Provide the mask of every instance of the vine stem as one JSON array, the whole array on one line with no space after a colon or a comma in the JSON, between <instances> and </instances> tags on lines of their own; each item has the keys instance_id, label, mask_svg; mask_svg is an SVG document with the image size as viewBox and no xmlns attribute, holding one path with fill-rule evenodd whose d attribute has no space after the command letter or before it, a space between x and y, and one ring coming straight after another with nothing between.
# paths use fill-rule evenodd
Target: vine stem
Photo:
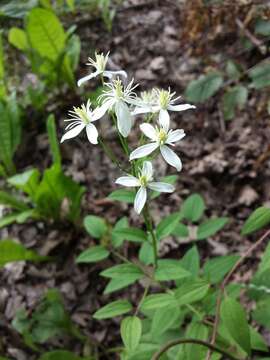
<instances>
[{"instance_id":1,"label":"vine stem","mask_svg":"<svg viewBox=\"0 0 270 360\"><path fill-rule=\"evenodd\" d=\"M264 233L252 246L247 249L245 253L241 256L227 275L221 284L220 289L217 300L216 307L215 321L214 322L212 335L211 340L211 345L214 345L215 343L218 331L218 328L220 320L220 312L222 300L226 285L227 285L230 279L233 274L246 258L270 235L270 229ZM210 347L206 357L206 360L210 360L212 352L211 348Z\"/></svg>"},{"instance_id":2,"label":"vine stem","mask_svg":"<svg viewBox=\"0 0 270 360\"><path fill-rule=\"evenodd\" d=\"M179 340L174 340L169 342L166 344L157 352L152 356L151 360L157 360L168 350L173 347L177 345L184 344L195 344L200 345L219 353L226 357L227 359L234 360L241 360L226 352L228 351L223 350L212 344L202 340L196 339L177 339Z\"/></svg>"}]
</instances>

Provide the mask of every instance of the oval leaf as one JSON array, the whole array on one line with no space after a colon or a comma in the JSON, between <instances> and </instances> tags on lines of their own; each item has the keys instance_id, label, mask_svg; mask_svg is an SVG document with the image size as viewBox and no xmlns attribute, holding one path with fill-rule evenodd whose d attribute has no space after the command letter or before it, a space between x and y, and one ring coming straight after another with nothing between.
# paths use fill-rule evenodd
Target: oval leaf
<instances>
[{"instance_id":1,"label":"oval leaf","mask_svg":"<svg viewBox=\"0 0 270 360\"><path fill-rule=\"evenodd\" d=\"M94 246L84 251L77 257L76 262L77 263L89 263L101 261L109 256L109 251L102 246Z\"/></svg>"},{"instance_id":2,"label":"oval leaf","mask_svg":"<svg viewBox=\"0 0 270 360\"><path fill-rule=\"evenodd\" d=\"M120 330L122 339L124 344L128 351L130 351L135 350L138 345L139 344L142 332L142 324L140 319L136 316L131 316L123 319L121 323L121 328Z\"/></svg>"},{"instance_id":3,"label":"oval leaf","mask_svg":"<svg viewBox=\"0 0 270 360\"><path fill-rule=\"evenodd\" d=\"M111 318L127 313L132 310L132 305L126 300L119 300L112 302L103 307L94 313L93 317L96 319L106 319Z\"/></svg>"},{"instance_id":4,"label":"oval leaf","mask_svg":"<svg viewBox=\"0 0 270 360\"><path fill-rule=\"evenodd\" d=\"M249 217L244 224L243 228L242 229L242 235L246 235L258 230L264 227L269 224L270 224L270 208L262 207L260 207L254 211Z\"/></svg>"},{"instance_id":5,"label":"oval leaf","mask_svg":"<svg viewBox=\"0 0 270 360\"><path fill-rule=\"evenodd\" d=\"M193 194L187 198L184 202L182 208L183 216L187 219L193 222L195 222L199 220L203 214L205 209L205 206L203 198L198 194Z\"/></svg>"}]
</instances>

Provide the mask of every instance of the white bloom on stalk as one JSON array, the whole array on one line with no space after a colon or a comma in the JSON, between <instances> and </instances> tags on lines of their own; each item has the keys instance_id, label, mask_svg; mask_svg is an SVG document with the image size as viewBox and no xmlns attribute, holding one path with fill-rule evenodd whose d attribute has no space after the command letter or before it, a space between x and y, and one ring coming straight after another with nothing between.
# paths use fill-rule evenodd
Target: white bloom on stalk
<instances>
[{"instance_id":1,"label":"white bloom on stalk","mask_svg":"<svg viewBox=\"0 0 270 360\"><path fill-rule=\"evenodd\" d=\"M103 94L99 96L99 101L103 102L101 107L106 110L114 110L116 115L117 121L117 127L119 131L123 137L127 137L129 135L132 125L132 119L131 114L129 108L127 104L133 104L136 98L136 94L133 90L137 87L137 85L133 86L133 80L125 87L120 79L116 79L111 83L107 83L106 85L108 89L103 91Z\"/></svg>"},{"instance_id":2,"label":"white bloom on stalk","mask_svg":"<svg viewBox=\"0 0 270 360\"><path fill-rule=\"evenodd\" d=\"M116 184L122 185L128 187L140 187L136 194L134 202L134 208L136 213L140 214L146 202L147 198L147 188L152 189L150 190L166 193L170 193L175 190L174 186L170 184L162 182L153 182L153 170L151 162L145 161L141 170L138 178L130 175L126 176L120 177L116 180Z\"/></svg>"},{"instance_id":3,"label":"white bloom on stalk","mask_svg":"<svg viewBox=\"0 0 270 360\"><path fill-rule=\"evenodd\" d=\"M130 155L130 160L141 158L149 155L159 148L161 154L166 162L177 169L177 171L181 171L182 167L182 163L180 159L176 154L169 146L174 146L174 143L184 138L185 137L185 133L183 129L179 129L175 130L169 129L168 123L161 118L159 121L159 127L154 127L148 123L144 123L139 126L144 135L152 141L148 144L143 145L133 151Z\"/></svg>"},{"instance_id":4,"label":"white bloom on stalk","mask_svg":"<svg viewBox=\"0 0 270 360\"><path fill-rule=\"evenodd\" d=\"M61 143L68 139L73 138L80 134L83 129L86 129L87 136L90 143L94 144L98 144L97 138L98 140L98 132L95 126L92 122L93 122L101 118L105 114L104 110L100 106L92 111L91 108L91 103L88 99L86 106L82 103L81 107L73 107L73 111L68 111L71 118L63 121L70 122L65 129L67 131L61 139Z\"/></svg>"},{"instance_id":5,"label":"white bloom on stalk","mask_svg":"<svg viewBox=\"0 0 270 360\"><path fill-rule=\"evenodd\" d=\"M132 113L132 115L142 114L149 113L154 113L159 112L159 120L167 123L167 126L169 126L170 119L168 111L182 111L194 108L196 107L194 105L186 104L181 104L175 105L175 102L181 98L179 97L174 98L175 92L171 93L170 89L166 90L161 89L153 89L153 98L154 100L152 104L142 102L137 104L137 106Z\"/></svg>"},{"instance_id":6,"label":"white bloom on stalk","mask_svg":"<svg viewBox=\"0 0 270 360\"><path fill-rule=\"evenodd\" d=\"M99 54L95 53L95 60L89 57L88 59L88 63L85 65L91 66L95 68L94 72L80 79L77 84L80 86L85 82L91 79L100 75L101 75L110 79L114 76L118 75L122 76L126 78L127 77L127 73L123 70L115 71L110 71L106 70L106 66L108 61L109 53L109 51L104 57L103 53Z\"/></svg>"}]
</instances>

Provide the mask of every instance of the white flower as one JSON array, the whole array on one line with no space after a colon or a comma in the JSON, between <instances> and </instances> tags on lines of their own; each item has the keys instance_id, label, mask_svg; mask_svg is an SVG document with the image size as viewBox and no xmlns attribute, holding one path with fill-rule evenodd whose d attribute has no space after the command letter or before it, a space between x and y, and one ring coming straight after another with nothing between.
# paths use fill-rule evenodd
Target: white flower
<instances>
[{"instance_id":1,"label":"white flower","mask_svg":"<svg viewBox=\"0 0 270 360\"><path fill-rule=\"evenodd\" d=\"M169 126L169 122L170 120L168 111L182 111L196 107L194 105L186 104L181 104L175 105L175 103L180 97L173 98L176 92L170 93L170 89L166 90L161 89L153 89L153 94L152 96L154 100L152 104L142 102L137 104L137 106L131 115L143 114L148 113L154 113L159 112L159 120L167 123L167 126Z\"/></svg>"},{"instance_id":2,"label":"white flower","mask_svg":"<svg viewBox=\"0 0 270 360\"><path fill-rule=\"evenodd\" d=\"M148 143L150 144L143 145L133 151L130 155L130 160L141 158L149 155L159 147L161 154L166 162L177 169L177 171L181 171L182 167L182 163L179 157L175 153L174 151L170 149L167 145L174 146L174 143L184 138L185 137L185 133L183 129L179 129L175 130L169 129L168 123L162 119L159 119L159 127L154 127L148 123L144 123L140 125L141 130L152 142Z\"/></svg>"},{"instance_id":3,"label":"white flower","mask_svg":"<svg viewBox=\"0 0 270 360\"><path fill-rule=\"evenodd\" d=\"M104 90L102 95L100 95L99 100L103 102L101 107L105 109L105 111L110 110L114 110L117 118L117 127L122 136L126 137L129 135L132 125L132 119L130 111L127 104L134 104L136 97L136 93L132 91L137 87L137 85L133 86L133 79L125 88L120 79L118 79L106 84L108 90Z\"/></svg>"},{"instance_id":4,"label":"white flower","mask_svg":"<svg viewBox=\"0 0 270 360\"><path fill-rule=\"evenodd\" d=\"M146 202L147 198L147 188L148 188L154 191L162 192L166 193L170 193L174 191L174 186L170 184L162 182L153 182L153 170L151 162L145 161L142 168L140 172L140 176L138 178L130 175L121 177L116 180L116 183L128 187L139 187L139 190L137 192L134 203L134 208L136 213L140 214Z\"/></svg>"},{"instance_id":5,"label":"white flower","mask_svg":"<svg viewBox=\"0 0 270 360\"><path fill-rule=\"evenodd\" d=\"M73 138L80 134L80 133L85 127L88 139L93 145L98 143L97 138L98 140L98 132L95 125L91 123L99 119L104 115L105 111L100 106L92 111L90 106L91 106L90 100L88 100L86 106L83 104L79 107L73 107L73 111L68 111L71 118L63 121L70 122L64 130L68 130L61 139L61 143L68 139Z\"/></svg>"},{"instance_id":6,"label":"white flower","mask_svg":"<svg viewBox=\"0 0 270 360\"><path fill-rule=\"evenodd\" d=\"M107 61L108 63L109 51L104 57L103 53L99 54L95 53L95 60L89 57L87 65L94 67L97 70L92 73L80 79L77 84L80 86L85 82L91 79L100 75L101 75L110 79L114 76L116 75L120 75L126 77L128 77L127 76L126 72L122 70L116 71L109 71L104 69L106 69Z\"/></svg>"}]
</instances>

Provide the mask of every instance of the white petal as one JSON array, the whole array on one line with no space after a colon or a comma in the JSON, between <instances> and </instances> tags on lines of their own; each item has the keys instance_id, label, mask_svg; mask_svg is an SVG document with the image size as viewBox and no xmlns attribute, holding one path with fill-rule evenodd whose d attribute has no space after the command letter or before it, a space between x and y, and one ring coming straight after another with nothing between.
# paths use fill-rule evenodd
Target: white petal
<instances>
[{"instance_id":1,"label":"white petal","mask_svg":"<svg viewBox=\"0 0 270 360\"><path fill-rule=\"evenodd\" d=\"M87 81L93 78L98 76L100 73L101 72L98 71L94 72L78 80L77 85L80 86Z\"/></svg>"},{"instance_id":2,"label":"white petal","mask_svg":"<svg viewBox=\"0 0 270 360\"><path fill-rule=\"evenodd\" d=\"M149 161L144 161L142 171L142 175L146 177L149 180L151 180L153 175L153 167L151 162Z\"/></svg>"},{"instance_id":3,"label":"white petal","mask_svg":"<svg viewBox=\"0 0 270 360\"><path fill-rule=\"evenodd\" d=\"M113 76L118 75L122 76L126 78L127 78L127 74L124 70L120 70L118 71L104 71L103 74L104 77L108 77L110 80Z\"/></svg>"},{"instance_id":4,"label":"white petal","mask_svg":"<svg viewBox=\"0 0 270 360\"><path fill-rule=\"evenodd\" d=\"M147 191L145 187L140 187L140 188L137 193L135 199L134 204L134 208L136 212L136 213L140 214L146 202L147 196Z\"/></svg>"},{"instance_id":5,"label":"white petal","mask_svg":"<svg viewBox=\"0 0 270 360\"><path fill-rule=\"evenodd\" d=\"M183 129L179 129L169 132L167 140L167 143L171 143L176 142L184 138L185 137L185 133Z\"/></svg>"},{"instance_id":6,"label":"white petal","mask_svg":"<svg viewBox=\"0 0 270 360\"><path fill-rule=\"evenodd\" d=\"M141 146L133 151L131 152L130 156L130 160L132 160L144 157L150 154L156 149L157 149L159 145L155 142L156 143L151 143Z\"/></svg>"},{"instance_id":7,"label":"white petal","mask_svg":"<svg viewBox=\"0 0 270 360\"><path fill-rule=\"evenodd\" d=\"M160 192L170 193L174 191L175 189L176 188L172 185L167 183L161 182L151 182L150 184L149 182L147 186L152 190Z\"/></svg>"},{"instance_id":8,"label":"white petal","mask_svg":"<svg viewBox=\"0 0 270 360\"><path fill-rule=\"evenodd\" d=\"M98 132L94 124L89 123L86 127L86 131L89 142L93 144L97 144L98 143L97 138L98 140Z\"/></svg>"},{"instance_id":9,"label":"white petal","mask_svg":"<svg viewBox=\"0 0 270 360\"><path fill-rule=\"evenodd\" d=\"M129 135L132 125L132 121L130 112L128 107L127 104L122 101L118 101L115 105L115 111L117 119L117 126L119 131L123 137L127 137Z\"/></svg>"},{"instance_id":10,"label":"white petal","mask_svg":"<svg viewBox=\"0 0 270 360\"><path fill-rule=\"evenodd\" d=\"M168 111L164 109L161 109L159 113L159 123L162 128L163 126L163 129L167 132L168 132L170 123L170 119Z\"/></svg>"},{"instance_id":11,"label":"white petal","mask_svg":"<svg viewBox=\"0 0 270 360\"><path fill-rule=\"evenodd\" d=\"M160 147L161 153L165 161L170 165L176 168L178 170L176 171L181 171L182 167L182 163L180 159L168 146L164 145Z\"/></svg>"},{"instance_id":12,"label":"white petal","mask_svg":"<svg viewBox=\"0 0 270 360\"><path fill-rule=\"evenodd\" d=\"M136 177L130 176L122 176L124 177L120 177L114 182L117 184L129 187L133 187L140 186L140 182L139 181Z\"/></svg>"},{"instance_id":13,"label":"white petal","mask_svg":"<svg viewBox=\"0 0 270 360\"><path fill-rule=\"evenodd\" d=\"M150 124L146 123L144 123L140 125L140 128L141 130L144 134L146 136L150 139L154 141L158 140L157 139L156 131L154 127Z\"/></svg>"},{"instance_id":14,"label":"white petal","mask_svg":"<svg viewBox=\"0 0 270 360\"><path fill-rule=\"evenodd\" d=\"M91 121L95 121L99 119L104 116L104 115L108 110L110 108L110 104L109 102L105 102L100 106L98 107L93 110L92 115Z\"/></svg>"},{"instance_id":15,"label":"white petal","mask_svg":"<svg viewBox=\"0 0 270 360\"><path fill-rule=\"evenodd\" d=\"M151 113L152 111L152 109L148 106L144 106L140 107L136 107L132 112L132 115L136 115L140 114Z\"/></svg>"},{"instance_id":16,"label":"white petal","mask_svg":"<svg viewBox=\"0 0 270 360\"><path fill-rule=\"evenodd\" d=\"M192 109L197 108L193 105L187 104L180 104L178 105L170 105L168 106L168 110L173 111L182 111L190 109Z\"/></svg>"},{"instance_id":17,"label":"white petal","mask_svg":"<svg viewBox=\"0 0 270 360\"><path fill-rule=\"evenodd\" d=\"M68 139L74 138L75 137L80 134L80 132L84 129L86 125L82 123L80 123L80 124L70 130L64 134L62 138L61 139L61 143Z\"/></svg>"}]
</instances>

